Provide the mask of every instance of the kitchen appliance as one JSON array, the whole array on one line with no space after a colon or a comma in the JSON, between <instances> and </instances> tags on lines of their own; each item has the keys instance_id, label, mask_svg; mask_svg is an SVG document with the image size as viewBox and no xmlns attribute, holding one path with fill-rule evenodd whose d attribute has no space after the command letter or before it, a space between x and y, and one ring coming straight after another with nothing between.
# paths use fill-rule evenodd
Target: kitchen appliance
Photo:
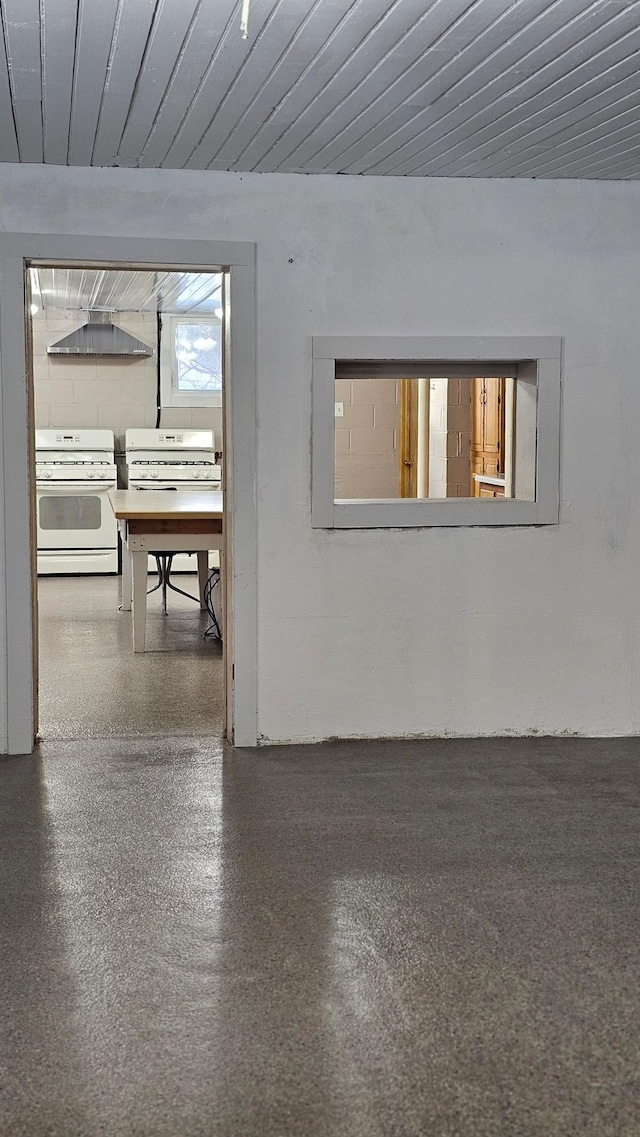
<instances>
[{"instance_id":1,"label":"kitchen appliance","mask_svg":"<svg viewBox=\"0 0 640 1137\"><path fill-rule=\"evenodd\" d=\"M39 575L85 573L116 573L118 569L118 546L117 523L107 496L108 490L116 488L117 478L114 456L114 436L111 430L75 429L36 430L37 571Z\"/></svg>"},{"instance_id":2,"label":"kitchen appliance","mask_svg":"<svg viewBox=\"0 0 640 1137\"><path fill-rule=\"evenodd\" d=\"M146 357L153 355L153 349L112 322L112 313L94 312L87 323L48 347L47 355L68 355Z\"/></svg>"},{"instance_id":3,"label":"kitchen appliance","mask_svg":"<svg viewBox=\"0 0 640 1137\"><path fill-rule=\"evenodd\" d=\"M164 490L221 490L221 467L216 463L214 431L210 430L181 430L132 428L125 432L126 475L128 488L143 491ZM196 558L191 554L180 554L173 557L171 572L187 572L196 570ZM219 564L219 553L213 552L209 560L212 567ZM156 571L155 561L150 557L150 570Z\"/></svg>"}]
</instances>

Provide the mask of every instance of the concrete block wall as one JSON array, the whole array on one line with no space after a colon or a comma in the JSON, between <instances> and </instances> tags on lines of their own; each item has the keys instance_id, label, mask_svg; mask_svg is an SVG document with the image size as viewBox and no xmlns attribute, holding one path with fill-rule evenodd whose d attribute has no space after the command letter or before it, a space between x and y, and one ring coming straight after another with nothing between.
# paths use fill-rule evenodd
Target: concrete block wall
<instances>
[{"instance_id":1,"label":"concrete block wall","mask_svg":"<svg viewBox=\"0 0 640 1137\"><path fill-rule=\"evenodd\" d=\"M471 497L470 449L471 445L471 379L448 379L447 387L447 497Z\"/></svg>"},{"instance_id":2,"label":"concrete block wall","mask_svg":"<svg viewBox=\"0 0 640 1137\"><path fill-rule=\"evenodd\" d=\"M391 498L399 496L399 458L398 454L399 412L399 382L388 379L336 380L335 389L335 401L343 404L344 416L336 418L335 498Z\"/></svg>"}]
</instances>

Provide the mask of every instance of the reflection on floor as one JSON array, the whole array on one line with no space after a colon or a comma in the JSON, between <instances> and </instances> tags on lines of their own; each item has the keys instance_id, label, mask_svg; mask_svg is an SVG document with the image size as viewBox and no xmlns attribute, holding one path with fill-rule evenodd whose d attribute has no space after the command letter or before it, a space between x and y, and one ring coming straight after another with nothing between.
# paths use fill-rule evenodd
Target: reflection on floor
<instances>
[{"instance_id":1,"label":"reflection on floor","mask_svg":"<svg viewBox=\"0 0 640 1137\"><path fill-rule=\"evenodd\" d=\"M470 1137L638 1137L638 1024L640 1020L640 740L541 738L335 744L233 751L204 739L92 740L44 743L36 756L0 760L0 1070L0 1135L11 1137Z\"/></svg>"},{"instance_id":2,"label":"reflection on floor","mask_svg":"<svg viewBox=\"0 0 640 1137\"><path fill-rule=\"evenodd\" d=\"M41 738L50 739L104 738L108 737L221 736L223 727L223 692L222 649L218 639L203 636L210 624L209 616L194 603L170 591L168 616L163 616L159 591L149 595L147 625L147 652L133 655L131 643L131 614L119 612L119 579L114 577L44 577L38 580L40 661L39 696ZM175 582L186 591L196 592L195 575L175 576Z\"/></svg>"}]
</instances>

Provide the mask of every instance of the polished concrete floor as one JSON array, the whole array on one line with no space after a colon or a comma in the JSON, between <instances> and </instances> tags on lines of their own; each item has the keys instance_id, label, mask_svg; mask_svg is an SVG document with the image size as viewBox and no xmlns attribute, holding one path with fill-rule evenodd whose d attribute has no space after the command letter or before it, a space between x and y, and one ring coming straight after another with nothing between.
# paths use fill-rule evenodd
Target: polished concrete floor
<instances>
[{"instance_id":1,"label":"polished concrete floor","mask_svg":"<svg viewBox=\"0 0 640 1137\"><path fill-rule=\"evenodd\" d=\"M488 1137L638 1137L640 1120L640 741L562 739L371 743L232 751L200 738L45 742L36 756L0 761L0 1134L10 1137Z\"/></svg>"},{"instance_id":2,"label":"polished concrete floor","mask_svg":"<svg viewBox=\"0 0 640 1137\"><path fill-rule=\"evenodd\" d=\"M115 577L86 576L44 577L38 579L39 633L39 728L42 739L104 738L108 737L223 736L223 688L222 649L219 641L204 635L211 621L194 602L169 591L168 614L163 615L159 590L148 597L146 653L132 653L131 613L119 612L119 580ZM185 591L197 593L196 574L182 574L171 578Z\"/></svg>"}]
</instances>

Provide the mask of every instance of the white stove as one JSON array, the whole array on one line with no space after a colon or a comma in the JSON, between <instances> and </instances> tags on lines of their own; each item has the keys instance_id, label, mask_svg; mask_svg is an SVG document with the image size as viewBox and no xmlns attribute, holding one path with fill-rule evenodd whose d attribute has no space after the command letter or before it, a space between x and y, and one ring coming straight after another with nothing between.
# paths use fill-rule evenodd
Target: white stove
<instances>
[{"instance_id":1,"label":"white stove","mask_svg":"<svg viewBox=\"0 0 640 1137\"><path fill-rule=\"evenodd\" d=\"M160 429L128 429L125 436L125 446L128 488L133 489L180 489L219 490L221 482L221 467L216 464L214 432L209 430L194 430L172 431Z\"/></svg>"},{"instance_id":2,"label":"white stove","mask_svg":"<svg viewBox=\"0 0 640 1137\"><path fill-rule=\"evenodd\" d=\"M114 436L112 430L74 429L36 430L37 561L38 574L71 573L116 573L118 567L117 544L117 524L107 497L108 490L117 487L117 477L114 455Z\"/></svg>"},{"instance_id":3,"label":"white stove","mask_svg":"<svg viewBox=\"0 0 640 1137\"><path fill-rule=\"evenodd\" d=\"M210 430L183 430L134 428L125 432L126 475L128 488L142 491L165 490L221 490L221 467L216 462L214 431ZM172 571L196 571L195 557L188 554L180 554L173 558ZM211 563L217 565L218 553L212 553ZM155 562L150 557L150 570L155 571Z\"/></svg>"}]
</instances>

